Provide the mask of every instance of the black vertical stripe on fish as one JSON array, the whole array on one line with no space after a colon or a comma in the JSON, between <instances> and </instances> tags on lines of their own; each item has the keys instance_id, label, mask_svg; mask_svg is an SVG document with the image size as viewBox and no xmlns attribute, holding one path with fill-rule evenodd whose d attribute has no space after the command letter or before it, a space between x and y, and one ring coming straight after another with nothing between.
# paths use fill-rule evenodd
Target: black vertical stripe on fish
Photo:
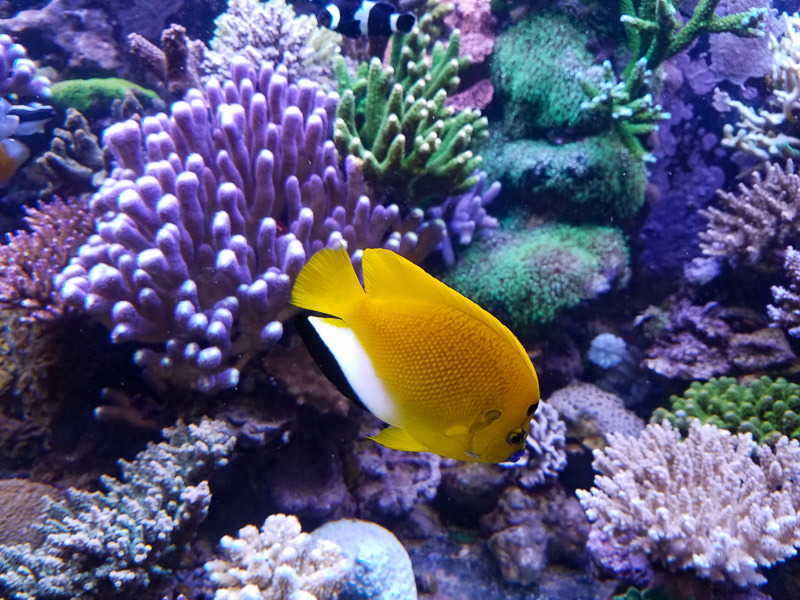
<instances>
[{"instance_id":1,"label":"black vertical stripe on fish","mask_svg":"<svg viewBox=\"0 0 800 600\"><path fill-rule=\"evenodd\" d=\"M325 375L343 395L363 409L369 412L369 410L353 389L331 351L323 341L314 327L309 321L307 316L302 315L295 318L294 323L301 338L315 363Z\"/></svg>"},{"instance_id":2,"label":"black vertical stripe on fish","mask_svg":"<svg viewBox=\"0 0 800 600\"><path fill-rule=\"evenodd\" d=\"M371 35L389 37L393 32L391 26L391 18L395 11L394 7L386 3L378 2L372 6L367 19L367 29L366 34Z\"/></svg>"}]
</instances>

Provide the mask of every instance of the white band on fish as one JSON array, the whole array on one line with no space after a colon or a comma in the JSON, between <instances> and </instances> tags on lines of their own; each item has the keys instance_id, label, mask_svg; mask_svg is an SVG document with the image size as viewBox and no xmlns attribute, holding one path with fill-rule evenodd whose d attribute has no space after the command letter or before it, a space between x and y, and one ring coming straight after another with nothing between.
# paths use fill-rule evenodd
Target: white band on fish
<instances>
[{"instance_id":1,"label":"white band on fish","mask_svg":"<svg viewBox=\"0 0 800 600\"><path fill-rule=\"evenodd\" d=\"M341 13L339 7L335 4L331 3L326 6L324 10L327 10L331 16L331 20L330 29L336 30L341 20Z\"/></svg>"}]
</instances>

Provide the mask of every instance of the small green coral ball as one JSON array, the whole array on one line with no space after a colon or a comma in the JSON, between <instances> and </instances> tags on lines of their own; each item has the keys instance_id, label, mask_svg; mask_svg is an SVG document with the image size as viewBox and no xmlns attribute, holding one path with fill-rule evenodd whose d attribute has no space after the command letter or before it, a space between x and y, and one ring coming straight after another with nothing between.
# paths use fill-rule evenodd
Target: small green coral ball
<instances>
[{"instance_id":1,"label":"small green coral ball","mask_svg":"<svg viewBox=\"0 0 800 600\"><path fill-rule=\"evenodd\" d=\"M628 276L628 251L624 237L616 228L600 226L575 226L556 224L530 229L513 225L488 240L470 247L453 270L444 277L444 281L492 313L515 331L528 331L552 323L563 310L612 289L625 286Z\"/></svg>"},{"instance_id":2,"label":"small green coral ball","mask_svg":"<svg viewBox=\"0 0 800 600\"><path fill-rule=\"evenodd\" d=\"M659 423L665 419L684 432L688 431L689 419L696 418L705 423L710 423L734 433L751 433L757 442L771 444L784 435L790 438L800 439L800 419L798 415L800 406L800 385L788 382L785 378L772 379L765 376L748 385L739 385L734 378L728 377L713 378L704 383L694 381L681 398L673 395L670 399L670 409L660 408L654 412L650 422Z\"/></svg>"}]
</instances>

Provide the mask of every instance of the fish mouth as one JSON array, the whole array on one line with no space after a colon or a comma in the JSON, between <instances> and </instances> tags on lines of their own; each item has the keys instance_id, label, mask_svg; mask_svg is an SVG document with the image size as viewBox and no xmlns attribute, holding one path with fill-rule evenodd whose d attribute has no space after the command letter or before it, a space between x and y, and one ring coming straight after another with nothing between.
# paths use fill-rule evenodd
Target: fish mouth
<instances>
[{"instance_id":1,"label":"fish mouth","mask_svg":"<svg viewBox=\"0 0 800 600\"><path fill-rule=\"evenodd\" d=\"M521 448L510 456L507 460L507 462L517 462L523 456L525 452L525 448Z\"/></svg>"}]
</instances>

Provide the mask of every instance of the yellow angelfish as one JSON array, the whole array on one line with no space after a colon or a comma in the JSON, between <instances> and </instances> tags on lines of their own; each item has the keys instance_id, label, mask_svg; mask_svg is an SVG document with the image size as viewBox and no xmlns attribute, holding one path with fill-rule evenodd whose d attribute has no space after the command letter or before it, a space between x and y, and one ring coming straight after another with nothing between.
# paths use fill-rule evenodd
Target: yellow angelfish
<instances>
[{"instance_id":1,"label":"yellow angelfish","mask_svg":"<svg viewBox=\"0 0 800 600\"><path fill-rule=\"evenodd\" d=\"M313 255L300 273L293 288L291 302L296 306L330 316L307 318L304 337L319 365L340 390L391 426L370 439L396 450L427 451L459 460L479 462L502 462L523 452L529 425L539 399L538 379L527 353L513 334L492 315L396 253L385 249L365 249L362 259L364 287L359 282L345 248L322 250Z\"/></svg>"}]
</instances>

